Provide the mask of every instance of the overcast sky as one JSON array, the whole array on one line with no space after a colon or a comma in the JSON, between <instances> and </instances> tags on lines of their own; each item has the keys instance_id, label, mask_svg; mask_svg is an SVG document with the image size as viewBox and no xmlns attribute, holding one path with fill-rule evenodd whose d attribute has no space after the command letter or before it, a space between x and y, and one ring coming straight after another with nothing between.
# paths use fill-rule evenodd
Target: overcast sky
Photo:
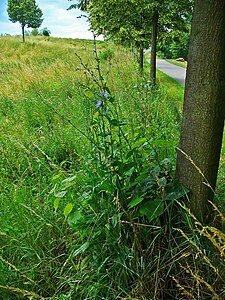
<instances>
[{"instance_id":1,"label":"overcast sky","mask_svg":"<svg viewBox=\"0 0 225 300\"><path fill-rule=\"evenodd\" d=\"M37 5L42 9L44 21L39 29L46 27L51 31L51 36L59 37L76 38L89 39L93 39L93 34L88 30L89 26L87 22L85 17L76 18L81 15L80 11L75 9L68 11L67 10L68 7L75 2L71 2L67 0L36 0ZM13 23L8 20L7 7L7 0L0 0L0 33L8 33L12 35L21 34L21 27L19 23Z\"/></svg>"}]
</instances>

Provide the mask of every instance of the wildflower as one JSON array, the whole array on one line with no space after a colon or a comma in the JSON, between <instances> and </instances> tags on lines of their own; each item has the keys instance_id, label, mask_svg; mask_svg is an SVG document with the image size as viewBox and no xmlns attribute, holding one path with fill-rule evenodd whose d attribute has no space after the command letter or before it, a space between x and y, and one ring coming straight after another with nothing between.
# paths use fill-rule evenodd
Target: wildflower
<instances>
[{"instance_id":1,"label":"wildflower","mask_svg":"<svg viewBox=\"0 0 225 300\"><path fill-rule=\"evenodd\" d=\"M100 92L100 96L105 97L109 95L109 93L107 92Z\"/></svg>"},{"instance_id":2,"label":"wildflower","mask_svg":"<svg viewBox=\"0 0 225 300\"><path fill-rule=\"evenodd\" d=\"M101 100L99 100L96 105L97 108L101 107L103 103L103 101Z\"/></svg>"},{"instance_id":3,"label":"wildflower","mask_svg":"<svg viewBox=\"0 0 225 300\"><path fill-rule=\"evenodd\" d=\"M137 88L138 86L138 84L136 84L135 83L134 88Z\"/></svg>"}]
</instances>

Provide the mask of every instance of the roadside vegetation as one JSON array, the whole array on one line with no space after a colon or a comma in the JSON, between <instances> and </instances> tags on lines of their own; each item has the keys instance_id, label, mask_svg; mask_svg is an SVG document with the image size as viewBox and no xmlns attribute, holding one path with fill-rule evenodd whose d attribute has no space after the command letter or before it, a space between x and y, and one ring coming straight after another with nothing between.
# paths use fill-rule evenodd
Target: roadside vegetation
<instances>
[{"instance_id":1,"label":"roadside vegetation","mask_svg":"<svg viewBox=\"0 0 225 300\"><path fill-rule=\"evenodd\" d=\"M182 198L187 192L174 178L176 154L179 136L184 88L162 73L157 73L158 85L153 88L149 81L149 64L144 64L144 74L140 75L139 67L132 52L109 42L35 37L28 36L25 44L15 37L0 37L0 44L0 208L0 299L8 300L13 299L94 299L149 299L224 299L224 235L221 229L225 217L218 211L217 227L205 227L182 205ZM219 177L217 203L223 211L225 161L223 148Z\"/></svg>"}]
</instances>

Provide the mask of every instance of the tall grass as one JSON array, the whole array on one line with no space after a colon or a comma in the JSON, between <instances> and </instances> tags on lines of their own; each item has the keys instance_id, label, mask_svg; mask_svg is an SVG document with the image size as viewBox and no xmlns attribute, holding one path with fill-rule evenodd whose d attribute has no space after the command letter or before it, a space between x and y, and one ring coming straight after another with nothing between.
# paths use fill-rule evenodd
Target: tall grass
<instances>
[{"instance_id":1,"label":"tall grass","mask_svg":"<svg viewBox=\"0 0 225 300\"><path fill-rule=\"evenodd\" d=\"M188 246L187 240L171 228L179 225L180 220L174 213L176 199L185 195L186 191L174 180L175 148L178 142L181 112L182 92L175 88L169 96L160 88L152 89L147 77L140 77L137 65L131 53L110 43L67 39L28 38L25 44L14 38L5 37L0 39L1 57L0 85L1 95L0 124L1 128L0 143L1 158L0 165L0 212L1 216L0 235L0 296L4 299L166 299L180 293L175 284L183 285L178 276L173 281L171 275L183 273L176 261L181 261L180 254L184 257Z\"/></svg>"}]
</instances>

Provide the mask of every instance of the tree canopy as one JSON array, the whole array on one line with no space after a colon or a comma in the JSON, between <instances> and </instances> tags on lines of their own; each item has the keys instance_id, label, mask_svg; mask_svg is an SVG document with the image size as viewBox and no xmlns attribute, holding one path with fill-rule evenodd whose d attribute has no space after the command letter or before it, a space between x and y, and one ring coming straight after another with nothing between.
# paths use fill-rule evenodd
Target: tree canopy
<instances>
[{"instance_id":1,"label":"tree canopy","mask_svg":"<svg viewBox=\"0 0 225 300\"><path fill-rule=\"evenodd\" d=\"M140 60L140 66L143 67L143 50L145 48L152 47L151 65L152 69L151 79L155 82L155 65L157 32L162 37L166 33L170 36L170 40L178 36L177 32L188 30L187 21L190 17L191 12L192 12L193 0L183 0L179 1L175 0L161 0L157 1L153 0L142 0L138 1L132 0L81 0L70 6L70 8L78 8L89 13L89 20L91 27L96 33L98 35L102 34L121 44L128 46L134 46L140 50L140 57L142 56ZM164 39L161 38L161 44Z\"/></svg>"},{"instance_id":2,"label":"tree canopy","mask_svg":"<svg viewBox=\"0 0 225 300\"><path fill-rule=\"evenodd\" d=\"M43 21L42 17L43 15L42 11L37 5L35 1L36 0L8 0L8 6L7 11L9 16L9 20L14 23L19 22L21 25L22 29L23 41L25 40L25 34L24 30L26 26L29 28L36 28L40 27Z\"/></svg>"}]
</instances>

